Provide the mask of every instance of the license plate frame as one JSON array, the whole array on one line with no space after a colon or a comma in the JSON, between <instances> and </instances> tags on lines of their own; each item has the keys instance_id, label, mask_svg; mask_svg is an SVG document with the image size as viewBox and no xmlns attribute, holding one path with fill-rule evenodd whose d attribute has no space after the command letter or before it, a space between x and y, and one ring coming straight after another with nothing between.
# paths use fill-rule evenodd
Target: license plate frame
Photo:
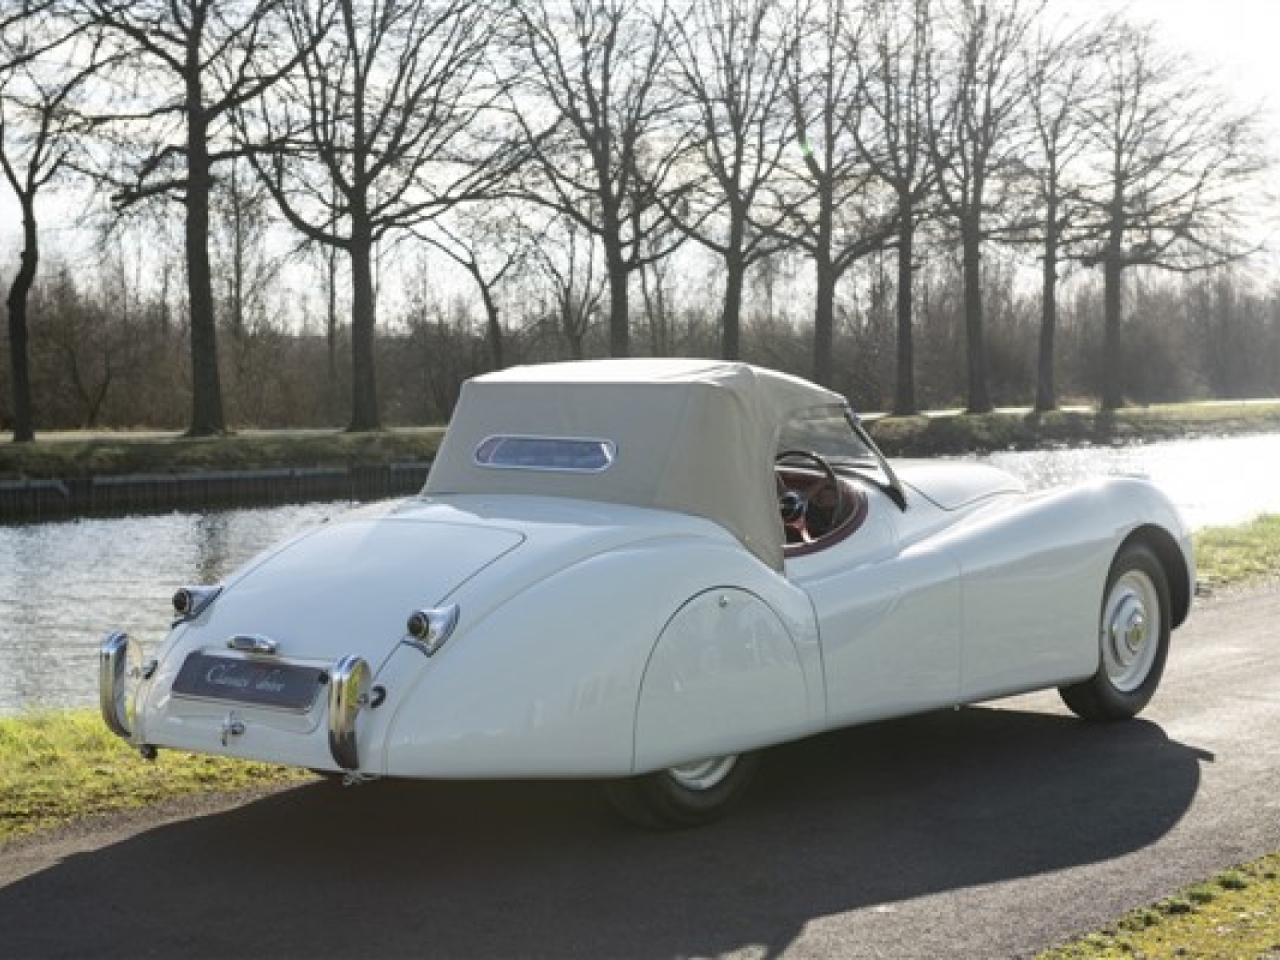
<instances>
[{"instance_id":1,"label":"license plate frame","mask_svg":"<svg viewBox=\"0 0 1280 960\"><path fill-rule=\"evenodd\" d=\"M172 684L172 694L189 699L234 703L266 709L297 713L305 713L312 709L321 690L329 680L326 671L314 666L249 657L241 657L196 650L187 655Z\"/></svg>"}]
</instances>

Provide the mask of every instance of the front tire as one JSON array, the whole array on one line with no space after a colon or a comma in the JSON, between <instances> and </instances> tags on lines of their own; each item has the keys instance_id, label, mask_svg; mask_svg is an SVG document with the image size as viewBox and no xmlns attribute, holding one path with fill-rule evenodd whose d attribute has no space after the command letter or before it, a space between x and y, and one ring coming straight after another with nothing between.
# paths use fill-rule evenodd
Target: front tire
<instances>
[{"instance_id":1,"label":"front tire","mask_svg":"<svg viewBox=\"0 0 1280 960\"><path fill-rule=\"evenodd\" d=\"M1058 689L1068 707L1081 718L1092 721L1114 721L1128 719L1140 712L1152 698L1161 679L1169 648L1171 624L1170 592L1165 571L1157 556L1144 544L1134 543L1123 547L1112 564L1104 594L1099 630L1100 658L1098 672L1088 680Z\"/></svg>"},{"instance_id":2,"label":"front tire","mask_svg":"<svg viewBox=\"0 0 1280 960\"><path fill-rule=\"evenodd\" d=\"M745 793L759 766L759 754L750 753L697 761L641 776L609 783L605 788L606 796L616 811L630 822L652 829L678 829L704 825L722 817Z\"/></svg>"}]
</instances>

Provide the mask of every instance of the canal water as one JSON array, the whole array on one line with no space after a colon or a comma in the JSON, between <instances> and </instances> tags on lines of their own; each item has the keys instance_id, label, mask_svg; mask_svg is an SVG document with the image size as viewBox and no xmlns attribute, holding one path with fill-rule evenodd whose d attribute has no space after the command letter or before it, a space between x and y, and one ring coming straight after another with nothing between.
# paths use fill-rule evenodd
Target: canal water
<instances>
[{"instance_id":1,"label":"canal water","mask_svg":"<svg viewBox=\"0 0 1280 960\"><path fill-rule=\"evenodd\" d=\"M0 715L47 707L84 707L96 703L96 648L102 633L121 628L151 648L162 639L168 625L172 592L182 584L215 583L274 542L349 509L349 502L330 502L276 507L0 526ZM1263 512L1280 512L1280 434L1131 446L992 454L981 459L1017 475L1033 489L1073 483L1098 475L1145 475L1165 490L1194 527L1239 523Z\"/></svg>"}]
</instances>

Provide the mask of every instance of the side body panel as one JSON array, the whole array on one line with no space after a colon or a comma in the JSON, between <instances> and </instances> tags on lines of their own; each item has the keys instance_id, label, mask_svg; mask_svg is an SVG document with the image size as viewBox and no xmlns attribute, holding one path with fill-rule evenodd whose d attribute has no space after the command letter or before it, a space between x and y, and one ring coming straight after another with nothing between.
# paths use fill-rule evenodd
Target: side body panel
<instances>
[{"instance_id":1,"label":"side body panel","mask_svg":"<svg viewBox=\"0 0 1280 960\"><path fill-rule=\"evenodd\" d=\"M1189 534L1174 509L1157 489L1142 481L1114 478L1035 495L1004 489L946 506L908 486L906 512L871 490L867 523L846 541L818 553L788 561L788 574L812 597L821 634L829 724L833 727L1076 682L1096 672L1099 654L1098 625L1103 592L1111 563L1124 539L1143 527L1164 531L1178 547L1187 565L1187 582L1194 583ZM954 489L964 491L966 466L957 463Z\"/></svg>"},{"instance_id":2,"label":"side body panel","mask_svg":"<svg viewBox=\"0 0 1280 960\"><path fill-rule=\"evenodd\" d=\"M905 514L877 489L868 491L870 509L865 523L849 539L822 552L788 560L788 574L811 596L817 615L822 641L828 709L828 726L834 727L953 704L957 695L961 638L959 569L953 555L932 545L926 535L932 526L945 521L936 507L913 496Z\"/></svg>"},{"instance_id":3,"label":"side body panel","mask_svg":"<svg viewBox=\"0 0 1280 960\"><path fill-rule=\"evenodd\" d=\"M1096 670L1098 658L1098 621L1106 575L1119 543L1105 503L1096 488L1078 488L1041 495L1022 497L978 511L938 539L938 546L958 558L963 584L961 702L966 702L1055 685L1088 677Z\"/></svg>"}]
</instances>

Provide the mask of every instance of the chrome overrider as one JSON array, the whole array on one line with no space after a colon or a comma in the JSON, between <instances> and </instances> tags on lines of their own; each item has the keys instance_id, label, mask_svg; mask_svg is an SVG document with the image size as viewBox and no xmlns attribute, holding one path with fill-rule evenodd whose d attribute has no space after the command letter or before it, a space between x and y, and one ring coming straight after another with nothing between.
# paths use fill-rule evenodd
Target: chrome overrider
<instances>
[{"instance_id":1,"label":"chrome overrider","mask_svg":"<svg viewBox=\"0 0 1280 960\"><path fill-rule=\"evenodd\" d=\"M356 773L360 767L356 725L359 713L370 704L371 671L367 662L358 655L346 655L329 670L328 717L328 737L330 752L337 765L349 773Z\"/></svg>"},{"instance_id":2,"label":"chrome overrider","mask_svg":"<svg viewBox=\"0 0 1280 960\"><path fill-rule=\"evenodd\" d=\"M128 669L130 640L124 632L113 632L103 639L99 654L99 688L101 713L106 724L111 731L122 738L130 739L132 734L132 712L129 697Z\"/></svg>"}]
</instances>

